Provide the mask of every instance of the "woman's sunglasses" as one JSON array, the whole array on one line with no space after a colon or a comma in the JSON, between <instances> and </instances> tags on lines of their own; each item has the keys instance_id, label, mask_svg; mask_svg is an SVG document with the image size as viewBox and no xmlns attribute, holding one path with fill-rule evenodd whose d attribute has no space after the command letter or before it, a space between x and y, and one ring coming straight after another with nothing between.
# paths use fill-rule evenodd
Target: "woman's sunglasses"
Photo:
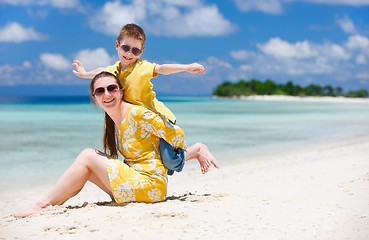
<instances>
[{"instance_id":1,"label":"woman's sunglasses","mask_svg":"<svg viewBox=\"0 0 369 240\"><path fill-rule=\"evenodd\" d=\"M138 48L134 47L132 48L128 45L122 45L120 46L124 52L127 52L131 50L132 54L136 55L134 56L139 56L142 52L142 50Z\"/></svg>"},{"instance_id":2,"label":"woman's sunglasses","mask_svg":"<svg viewBox=\"0 0 369 240\"><path fill-rule=\"evenodd\" d=\"M107 88L101 87L96 88L93 94L93 96L101 97L105 92L105 89L107 89L107 90L110 94L114 94L118 92L119 88L118 85L114 84L110 85L106 87Z\"/></svg>"}]
</instances>

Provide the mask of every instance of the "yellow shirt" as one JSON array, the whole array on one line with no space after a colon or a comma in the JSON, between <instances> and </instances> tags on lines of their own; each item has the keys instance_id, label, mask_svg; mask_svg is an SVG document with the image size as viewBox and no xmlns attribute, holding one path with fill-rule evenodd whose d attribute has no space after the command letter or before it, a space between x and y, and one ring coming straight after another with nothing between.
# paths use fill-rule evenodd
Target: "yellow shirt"
<instances>
[{"instance_id":1,"label":"yellow shirt","mask_svg":"<svg viewBox=\"0 0 369 240\"><path fill-rule=\"evenodd\" d=\"M155 63L150 63L145 60L138 59L135 63L131 64L121 71L121 62L119 61L113 65L106 68L105 71L109 72L117 76L120 80L123 88L124 100L132 104L144 106L150 110L164 117L174 123L176 119L172 112L161 102L156 98L156 93L152 90L153 86L150 80L159 74L154 74Z\"/></svg>"}]
</instances>

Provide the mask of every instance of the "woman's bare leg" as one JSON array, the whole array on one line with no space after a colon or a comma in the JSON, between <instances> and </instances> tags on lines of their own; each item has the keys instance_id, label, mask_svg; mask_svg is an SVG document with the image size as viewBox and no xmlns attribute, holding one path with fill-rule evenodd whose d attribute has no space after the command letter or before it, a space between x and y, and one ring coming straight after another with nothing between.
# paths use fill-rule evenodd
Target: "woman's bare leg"
<instances>
[{"instance_id":1,"label":"woman's bare leg","mask_svg":"<svg viewBox=\"0 0 369 240\"><path fill-rule=\"evenodd\" d=\"M112 194L107 169L107 159L106 155L96 150L91 149L87 149L82 151L75 161L61 177L48 194L42 199L25 211L14 215L16 217L25 217L35 213L50 205L60 205L81 191L83 187L88 180L94 183L111 196Z\"/></svg>"},{"instance_id":2,"label":"woman's bare leg","mask_svg":"<svg viewBox=\"0 0 369 240\"><path fill-rule=\"evenodd\" d=\"M201 170L203 174L207 172L211 165L212 163L216 168L220 168L219 167L216 160L213 156L209 151L206 145L199 142L187 148L187 149L185 153L185 159L186 161L191 160L197 158L200 164Z\"/></svg>"}]
</instances>

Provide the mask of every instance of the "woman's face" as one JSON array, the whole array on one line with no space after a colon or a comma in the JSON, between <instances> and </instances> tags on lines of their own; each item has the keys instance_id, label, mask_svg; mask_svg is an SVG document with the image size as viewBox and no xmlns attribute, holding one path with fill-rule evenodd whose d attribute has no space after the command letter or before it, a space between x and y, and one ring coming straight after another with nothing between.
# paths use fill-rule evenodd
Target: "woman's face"
<instances>
[{"instance_id":1,"label":"woman's face","mask_svg":"<svg viewBox=\"0 0 369 240\"><path fill-rule=\"evenodd\" d=\"M123 91L119 87L118 83L117 83L115 78L108 76L106 77L102 77L97 80L94 84L94 91L93 98L96 104L103 108L105 110L109 108L111 108L122 102Z\"/></svg>"}]
</instances>

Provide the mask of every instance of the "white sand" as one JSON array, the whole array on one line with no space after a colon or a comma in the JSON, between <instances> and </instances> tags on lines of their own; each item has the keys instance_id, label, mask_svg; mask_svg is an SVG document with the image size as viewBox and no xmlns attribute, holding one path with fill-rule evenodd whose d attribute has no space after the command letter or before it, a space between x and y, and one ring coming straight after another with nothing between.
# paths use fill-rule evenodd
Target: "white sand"
<instances>
[{"instance_id":1,"label":"white sand","mask_svg":"<svg viewBox=\"0 0 369 240\"><path fill-rule=\"evenodd\" d=\"M39 198L45 189L36 189L13 194L2 195L0 200L2 217L0 223L0 239L156 239L309 239L346 239L365 240L369 238L369 139L340 143L336 145L283 156L277 156L241 161L234 161L228 165L226 160L221 161L222 165L220 170L213 169L207 175L201 175L200 170L194 165L188 165L183 172L170 177L168 200L164 202L155 204L132 203L122 206L95 203L109 200L102 192L92 185L88 185L79 195L62 206L48 208L39 214L23 219L16 219L8 214L25 208ZM86 200L90 203L82 205ZM68 209L67 205L74 206Z\"/></svg>"},{"instance_id":2,"label":"white sand","mask_svg":"<svg viewBox=\"0 0 369 240\"><path fill-rule=\"evenodd\" d=\"M250 96L245 96L235 97L233 98L248 100L253 100L280 101L294 101L315 102L328 102L349 103L369 103L369 98L358 98L336 97L328 97L330 96L322 97L313 97L309 96L303 97L295 96L273 95L252 95Z\"/></svg>"}]
</instances>

